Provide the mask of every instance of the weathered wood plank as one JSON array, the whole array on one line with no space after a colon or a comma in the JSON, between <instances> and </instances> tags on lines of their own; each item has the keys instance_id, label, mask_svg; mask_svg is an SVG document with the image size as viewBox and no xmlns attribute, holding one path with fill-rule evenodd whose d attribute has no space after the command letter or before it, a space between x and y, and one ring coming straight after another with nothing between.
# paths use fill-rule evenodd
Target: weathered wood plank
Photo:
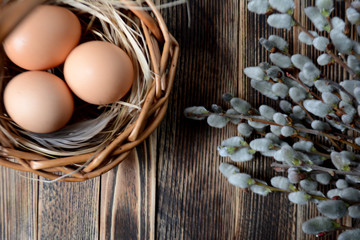
<instances>
[{"instance_id":1,"label":"weathered wood plank","mask_svg":"<svg viewBox=\"0 0 360 240\"><path fill-rule=\"evenodd\" d=\"M295 221L296 219L296 209L288 200L285 194L274 193L264 197L251 193L248 194L240 190L240 209L237 216L238 226L238 233L235 239L295 239L296 229ZM254 14L247 11L247 2L243 0L240 4L240 19L239 23L240 27L239 38L239 96L249 101L255 108L265 103L276 108L276 103L263 96L250 87L250 80L243 73L243 68L251 66L256 66L260 63L266 61L270 62L267 51L258 43L261 37L267 38L272 34L277 34L285 38L291 35L287 32L279 31L267 27L265 17ZM257 155L256 159L248 163L239 165L243 171L251 174L252 176L269 182L270 178L274 175L274 171L270 168L271 159L264 158Z\"/></svg>"},{"instance_id":2,"label":"weathered wood plank","mask_svg":"<svg viewBox=\"0 0 360 240\"><path fill-rule=\"evenodd\" d=\"M156 132L153 135L129 155L126 160L113 170L107 173L101 177L101 194L100 217L100 239L154 239L155 235L154 229L155 223L155 215L156 157Z\"/></svg>"},{"instance_id":3,"label":"weathered wood plank","mask_svg":"<svg viewBox=\"0 0 360 240\"><path fill-rule=\"evenodd\" d=\"M183 58L180 62L178 80L181 84L175 87L174 98L178 104L171 105L170 115L162 126L160 144L166 147L163 156L159 156L159 201L158 226L159 238L173 238L180 239L185 237L196 238L200 236L219 236L224 237L230 236L240 239L295 239L296 233L302 230L297 223L297 208L289 202L285 194L275 194L265 198L233 189L222 179L216 183L222 185L222 191L229 195L231 200L227 200L234 209L225 216L214 214L215 208L207 202L222 194L218 192L216 186L212 186L212 194L210 198L207 192L203 192L203 188L207 189L214 178L221 178L215 167L218 163L213 163L216 153L209 145L214 147L220 143L222 139L236 134L233 128L221 132L203 128L203 124L185 121L176 113L181 112L181 105L204 105L208 107L211 103L219 102L220 91L229 91L236 95L236 85L238 90L238 96L246 98L257 107L265 101L272 105L276 105L250 88L248 79L243 76L242 69L247 66L253 66L268 59L268 55L257 42L260 37L267 37L271 34L277 33L287 38L292 46L297 47L297 41L292 38L291 32L281 31L275 31L266 27L266 19L247 12L246 7L246 1L241 1L237 7L229 6L229 0L219 6L214 3L197 1L197 3L191 3L192 17L196 24L200 24L204 29L189 29L187 34L180 35L176 32L184 33L181 26L170 24L171 28L183 48ZM258 178L269 180L273 173L269 166L271 161L259 157L256 161L242 166L243 170L251 173ZM235 70L231 69L233 74L238 74L237 83L227 78L229 86L218 86L218 81L224 79L221 75L228 70L229 66L239 67ZM181 18L184 13L180 8L179 13L168 14L165 10L165 18L170 21ZM225 232L221 227L226 218L231 218L235 225L230 225L228 229L234 233ZM226 9L229 17L234 15L239 23L232 26L234 19L220 17L222 9ZM191 131L180 139L176 139L179 130L186 128ZM203 172L203 165L197 162L211 162L211 169L206 169L207 173ZM217 220L220 224L215 230L208 223ZM221 56L209 64L209 59L213 59L212 54ZM201 225L197 232L188 225ZM216 71L218 65L224 66L223 72ZM201 228L206 225L209 230L208 235ZM204 212L212 216L212 220L207 219ZM232 57L224 56L230 52L235 53ZM221 44L213 39L222 39ZM216 28L214 36L209 34ZM199 91L198 95L191 94L195 91ZM208 63L205 71L202 66ZM186 88L186 100L183 92ZM201 190L201 198L197 196ZM227 35L231 30L233 35ZM238 42L238 47L232 45ZM184 160L179 162L184 157L189 163ZM171 182L165 182L170 178ZM227 60L232 59L230 64ZM191 173L186 175L182 172ZM234 41L234 37L239 39ZM193 133L194 128L197 132Z\"/></svg>"},{"instance_id":4,"label":"weathered wood plank","mask_svg":"<svg viewBox=\"0 0 360 240\"><path fill-rule=\"evenodd\" d=\"M139 204L140 194L139 190L140 184L138 159L134 150L119 166L105 174L101 178L101 190L100 225L100 239L137 239L139 236Z\"/></svg>"},{"instance_id":5,"label":"weathered wood plank","mask_svg":"<svg viewBox=\"0 0 360 240\"><path fill-rule=\"evenodd\" d=\"M157 220L156 225L157 239L232 239L236 234L236 217L239 210L238 194L237 190L229 185L224 177L219 174L218 169L220 162L228 160L220 159L215 149L222 139L237 134L234 126L223 130L211 129L203 122L192 121L184 118L183 111L186 106L203 105L209 108L212 103L218 102L223 105L221 98L222 92L231 92L237 96L238 82L238 71L239 1L202 1L189 1L191 13L191 25L188 29L187 22L186 7L182 6L162 11L170 30L179 42L181 47L181 54L174 88L171 97L168 112L158 131L159 154L158 159L157 186Z\"/></svg>"},{"instance_id":6,"label":"weathered wood plank","mask_svg":"<svg viewBox=\"0 0 360 240\"><path fill-rule=\"evenodd\" d=\"M84 182L72 183L57 182L53 183L40 182L39 188L38 227L38 239L85 239L94 240L99 238L99 195L100 179L96 178Z\"/></svg>"},{"instance_id":7,"label":"weathered wood plank","mask_svg":"<svg viewBox=\"0 0 360 240\"><path fill-rule=\"evenodd\" d=\"M37 197L38 191L38 182L28 178L33 178L37 179L37 176L29 173L22 173L11 169L7 169L3 167L0 167L0 239L27 239L32 240L37 238L37 209L38 201Z\"/></svg>"}]
</instances>

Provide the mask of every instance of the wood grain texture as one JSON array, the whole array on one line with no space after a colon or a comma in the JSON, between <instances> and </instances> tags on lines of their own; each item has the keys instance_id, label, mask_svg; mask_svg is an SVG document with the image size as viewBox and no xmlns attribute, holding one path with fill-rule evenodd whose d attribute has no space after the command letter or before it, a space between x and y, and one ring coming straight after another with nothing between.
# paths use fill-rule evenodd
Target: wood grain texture
<instances>
[{"instance_id":1,"label":"wood grain texture","mask_svg":"<svg viewBox=\"0 0 360 240\"><path fill-rule=\"evenodd\" d=\"M232 127L220 130L210 129L205 122L200 123L184 119L181 115L181 110L188 106L202 105L209 108L212 103L224 104L221 99L221 93L226 92L244 98L257 107L266 103L278 109L277 103L261 95L250 87L250 80L243 75L243 68L256 65L263 61L270 61L267 53L258 42L259 38L277 34L288 40L290 44L290 51L313 55L315 62L319 52L298 42L298 29L287 31L274 30L266 25L266 17L247 12L247 1L222 1L218 3L211 1L190 1L192 24L190 29L184 30L185 26L178 25L174 18L183 22L186 18L184 9L180 9L174 14L171 10L163 11L165 18L170 24L170 31L174 33L182 47L182 52L177 79L170 106L168 116L159 131L159 143L166 148L159 153L158 188L159 198L158 207L157 226L159 239L284 239L315 239L315 237L302 233L301 222L320 214L313 203L301 208L289 202L286 194L275 193L265 198L251 193L244 192L229 185L217 170L219 163L229 159L220 159L216 153L215 148L225 138L236 135L236 130ZM256 160L246 164L237 164L241 169L257 178L269 181L275 173L270 167L271 160L258 156ZM305 1L297 0L297 14L307 27L311 25L300 9L305 6L314 5L314 1ZM328 72L336 80L344 71ZM334 239L335 235L331 234L323 239ZM343 221L349 223L349 218Z\"/></svg>"},{"instance_id":2,"label":"wood grain texture","mask_svg":"<svg viewBox=\"0 0 360 240\"><path fill-rule=\"evenodd\" d=\"M265 198L254 194L242 194L241 201L241 208L245 210L237 216L240 218L239 224L240 234L235 238L240 240L243 235L247 239L295 239L295 235L298 230L296 226L296 207L289 202L286 195L276 193L270 195ZM265 103L277 109L277 102L270 100L251 88L250 81L243 73L243 68L251 66L256 66L261 62L265 61L270 62L267 52L258 42L261 37L267 38L273 34L279 35L286 39L291 39L291 34L287 31L279 31L268 27L266 23L266 17L257 15L247 11L247 3L244 1L241 6L247 26L241 29L240 43L242 43L241 51L245 52L243 58L244 64L241 66L238 81L243 83L243 88L238 91L243 93L242 97L249 101L253 106L258 107ZM265 158L257 154L256 160L246 164L241 164L243 171L250 173L253 177L264 180L268 182L275 173L270 167L271 159ZM288 44L292 44L291 40Z\"/></svg>"},{"instance_id":3,"label":"wood grain texture","mask_svg":"<svg viewBox=\"0 0 360 240\"><path fill-rule=\"evenodd\" d=\"M38 191L38 181L29 180L28 178L38 178L34 175L29 173L21 173L11 169L5 169L4 167L0 167L0 180L1 178L0 187L0 240L15 239L33 240L37 238L37 225Z\"/></svg>"},{"instance_id":4,"label":"wood grain texture","mask_svg":"<svg viewBox=\"0 0 360 240\"><path fill-rule=\"evenodd\" d=\"M131 153L129 157L117 167L113 170L105 174L101 178L101 197L100 220L100 239L154 239L155 202L156 166L156 151L154 151L156 146L156 134L153 134L147 141Z\"/></svg>"},{"instance_id":5,"label":"wood grain texture","mask_svg":"<svg viewBox=\"0 0 360 240\"><path fill-rule=\"evenodd\" d=\"M166 120L159 129L159 143L166 148L159 153L158 190L158 206L157 227L158 239L290 239L296 232L294 208L284 196L276 195L265 198L246 193L230 185L217 169L221 161L229 162L229 159L222 159L217 155L216 148L223 139L236 135L235 127L218 130L209 128L205 122L195 122L184 118L181 113L186 106L203 105L209 108L212 103L226 104L221 99L222 93L229 92L236 96L243 97L256 105L264 102L265 98L255 93L243 75L242 69L247 66L254 65L264 58L265 53L256 41L264 34L264 19L246 12L246 1L191 1L190 5L192 22L190 29L185 30L186 26L172 24L173 14L164 13L166 20L170 21L170 30L180 42L182 52L177 79ZM238 165L245 171L249 171L259 178L269 178L271 171L268 167L269 161L260 158L249 164ZM178 19L185 19L184 11L181 11L182 15L174 17ZM271 211L276 209L285 209L281 211Z\"/></svg>"},{"instance_id":6,"label":"wood grain texture","mask_svg":"<svg viewBox=\"0 0 360 240\"><path fill-rule=\"evenodd\" d=\"M180 43L181 53L174 87L170 99L169 108L164 120L155 133L132 152L128 158L117 167L100 177L81 183L46 183L30 180L24 177L35 177L31 174L24 174L0 167L0 240L7 239L158 239L228 239L251 240L316 240L315 236L305 235L301 229L301 223L310 218L319 215L315 205L297 206L289 202L287 194L273 193L266 197L259 196L239 189L229 184L217 169L221 162L231 163L230 159L220 157L215 149L223 139L237 135L236 126L229 126L223 129L212 129L204 122L186 119L183 115L183 111L187 106L203 105L209 108L214 103L229 107L220 97L225 91L245 99L257 107L265 103L277 108L278 103L264 97L250 87L250 79L246 78L242 70L246 67L258 65L261 61L270 61L267 53L258 42L259 38L277 34L285 38L289 41L291 51L313 56L314 61L320 53L313 48L304 46L297 41L298 30L282 31L269 28L266 23L266 17L247 12L247 1L231 0L194 0L189 2L191 21L189 28L187 10L184 5L161 10L170 31ZM268 182L275 173L270 167L271 160L257 155L253 162L236 165L243 171ZM300 9L316 1L295 0L297 7L294 14L308 27L312 26ZM329 79L338 79L346 74L337 66L332 70L326 66L325 71ZM342 222L349 226L354 225L358 226L359 222L346 218ZM336 235L329 235L321 239L329 240L336 239ZM344 17L344 11L337 10L336 14ZM157 0L156 3L165 3L171 0ZM344 8L343 3L337 3L340 8Z\"/></svg>"},{"instance_id":7,"label":"wood grain texture","mask_svg":"<svg viewBox=\"0 0 360 240\"><path fill-rule=\"evenodd\" d=\"M156 225L157 239L228 239L234 237L236 226L234 221L237 214L236 210L239 206L236 202L237 190L229 186L217 171L220 160L216 152L216 145L224 138L234 131L234 127L223 131L208 128L204 122L198 122L185 119L183 115L183 108L194 105L203 105L208 106L212 103L219 101L225 89L237 90L238 62L239 13L239 1L189 1L191 12L191 23L190 28L185 24L178 24L178 22L187 22L186 10L185 6L162 11L170 30L178 40L182 50L176 80L165 121L158 130L159 141L158 158L157 191L157 220Z\"/></svg>"},{"instance_id":8,"label":"wood grain texture","mask_svg":"<svg viewBox=\"0 0 360 240\"><path fill-rule=\"evenodd\" d=\"M59 182L51 183L41 182L39 183L38 204L38 239L90 239L88 240L98 239L99 231L99 185L99 177L85 182L73 183Z\"/></svg>"}]
</instances>

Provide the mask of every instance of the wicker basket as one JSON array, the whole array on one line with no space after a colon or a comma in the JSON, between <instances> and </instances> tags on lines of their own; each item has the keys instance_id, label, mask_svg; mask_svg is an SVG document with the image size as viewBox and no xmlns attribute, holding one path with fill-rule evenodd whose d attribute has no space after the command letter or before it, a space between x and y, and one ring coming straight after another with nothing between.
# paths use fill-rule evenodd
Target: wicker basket
<instances>
[{"instance_id":1,"label":"wicker basket","mask_svg":"<svg viewBox=\"0 0 360 240\"><path fill-rule=\"evenodd\" d=\"M26 150L12 140L23 137L12 132L12 125L6 117L0 118L0 136L1 148L0 165L10 168L26 172L31 172L43 177L54 180L73 182L78 181L82 181L96 177L110 170L122 162L135 147L142 142L158 127L166 112L168 104L168 100L173 84L179 51L179 47L177 42L168 30L161 15L151 0L145 0L143 6L150 10L142 10L145 8L140 8L137 2L127 1L122 2L128 6L127 14L131 14L131 18L136 18L142 32L145 37L148 50L151 62L151 70L155 73L152 79L152 83L147 92L138 115L125 126L118 126L118 132L109 142L106 146L87 153L55 158L38 152ZM0 40L2 41L18 22L37 5L47 1L41 0L28 0L24 1L19 1L5 7L0 10ZM0 113L4 116L4 112Z\"/></svg>"}]
</instances>

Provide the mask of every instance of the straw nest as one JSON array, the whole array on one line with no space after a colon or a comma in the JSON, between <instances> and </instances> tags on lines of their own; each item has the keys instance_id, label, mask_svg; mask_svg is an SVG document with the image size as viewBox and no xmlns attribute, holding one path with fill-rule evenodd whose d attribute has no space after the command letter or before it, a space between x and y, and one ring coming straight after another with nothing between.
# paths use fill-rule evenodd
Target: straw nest
<instances>
[{"instance_id":1,"label":"straw nest","mask_svg":"<svg viewBox=\"0 0 360 240\"><path fill-rule=\"evenodd\" d=\"M126 51L131 58L135 68L136 76L131 91L126 98L111 105L98 106L82 103L77 105L73 119L66 127L56 132L47 134L37 134L23 130L12 121L7 115L1 103L0 135L1 149L0 164L6 167L28 172L33 172L54 181L81 181L98 176L114 167L126 158L130 151L150 135L159 124L167 109L168 99L173 83L179 49L176 41L168 31L162 17L151 0L139 1L83 0L59 0L55 1L33 0L28 0L24 2L12 2L2 7L0 14L0 37L1 42L16 24L39 3L53 4L65 7L74 12L79 18L82 25L82 43L91 40L100 40L113 43ZM1 58L1 93L9 80L15 75L22 71L8 60L3 52ZM57 75L63 70L59 67L49 70ZM12 13L17 12L17 17Z\"/></svg>"}]
</instances>

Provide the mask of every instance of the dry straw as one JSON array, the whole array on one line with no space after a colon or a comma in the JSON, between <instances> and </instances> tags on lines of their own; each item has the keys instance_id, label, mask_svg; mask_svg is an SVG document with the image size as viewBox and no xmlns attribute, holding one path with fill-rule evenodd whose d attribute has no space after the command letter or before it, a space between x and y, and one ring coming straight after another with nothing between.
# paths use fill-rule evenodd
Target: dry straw
<instances>
[{"instance_id":1,"label":"dry straw","mask_svg":"<svg viewBox=\"0 0 360 240\"><path fill-rule=\"evenodd\" d=\"M0 41L37 5L42 3L59 5L68 8L78 16L83 26L83 37L81 41L86 41L94 39L112 42L126 51L131 58L137 74L132 88L127 98L111 105L95 107L87 104L80 106L76 110L78 120L57 132L49 134L37 134L25 131L8 118L2 105L0 109L2 115L0 122L0 136L1 148L0 165L26 172L32 172L52 180L71 181L81 181L98 176L114 167L126 158L130 151L149 136L160 123L167 109L168 99L172 88L179 51L178 43L168 31L159 11L151 0L140 1L70 0L47 1L41 0L29 0L25 1L12 2L2 7L0 11ZM1 62L3 66L1 70L1 94L5 85L19 69L7 60L2 52ZM56 69L48 70L56 73L62 70Z\"/></svg>"}]
</instances>

